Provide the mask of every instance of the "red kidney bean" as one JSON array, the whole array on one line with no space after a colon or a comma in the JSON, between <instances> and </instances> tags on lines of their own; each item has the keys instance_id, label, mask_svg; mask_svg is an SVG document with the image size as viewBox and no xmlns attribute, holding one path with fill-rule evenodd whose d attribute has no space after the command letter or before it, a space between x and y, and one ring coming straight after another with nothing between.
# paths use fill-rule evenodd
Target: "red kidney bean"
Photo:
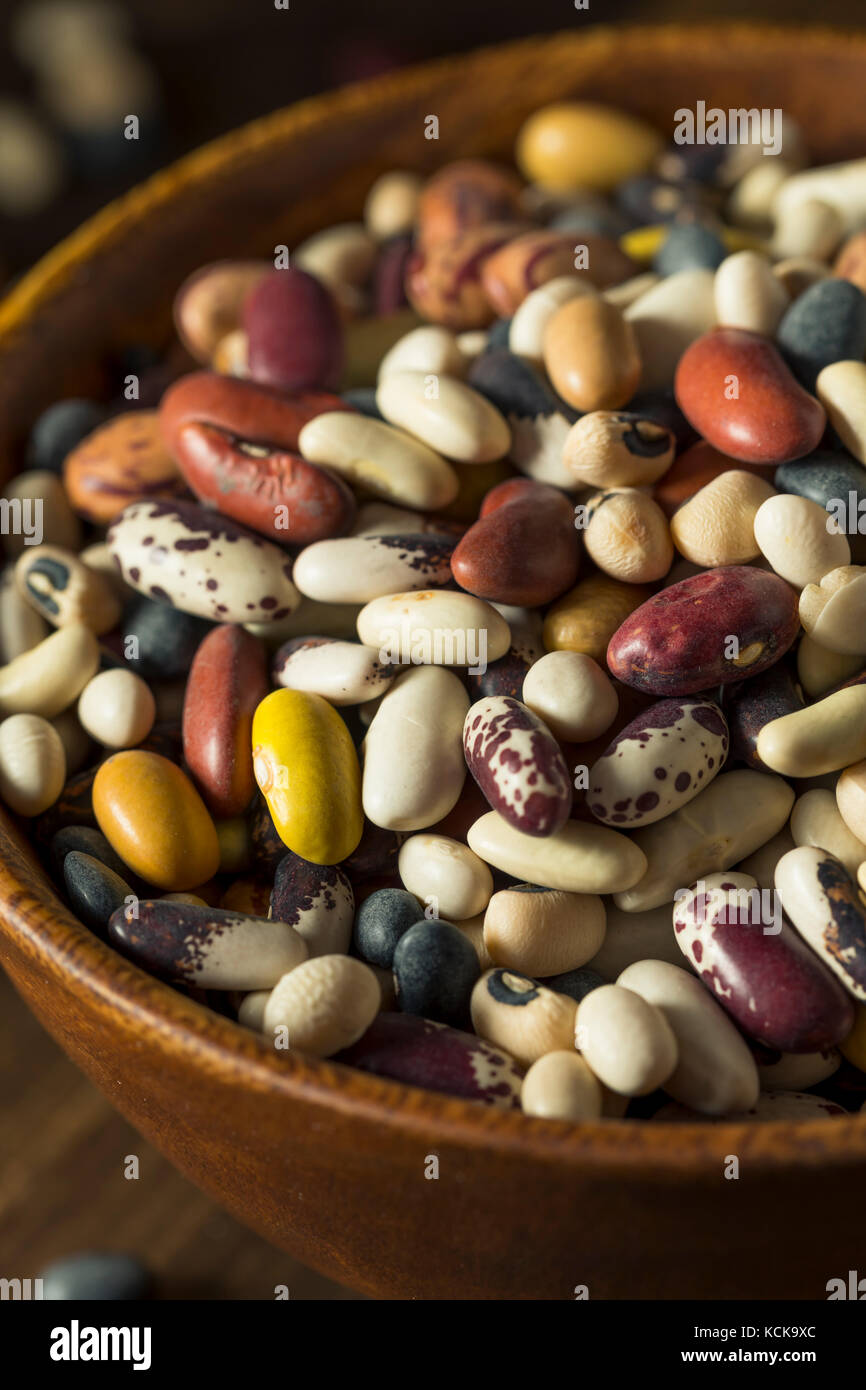
<instances>
[{"instance_id":1,"label":"red kidney bean","mask_svg":"<svg viewBox=\"0 0 866 1390\"><path fill-rule=\"evenodd\" d=\"M467 766L491 807L516 829L532 836L549 836L560 828L569 817L572 799L571 779L559 746L545 725L523 703L509 697L489 695L470 707L465 720L463 738Z\"/></svg>"},{"instance_id":2,"label":"red kidney bean","mask_svg":"<svg viewBox=\"0 0 866 1390\"><path fill-rule=\"evenodd\" d=\"M675 378L675 398L689 421L712 446L736 460L771 465L802 457L816 448L825 430L826 416L822 405L798 383L775 346L761 335L736 328L719 328L693 342L680 359Z\"/></svg>"},{"instance_id":3,"label":"red kidney bean","mask_svg":"<svg viewBox=\"0 0 866 1390\"><path fill-rule=\"evenodd\" d=\"M463 589L485 599L518 606L535 607L551 601L576 583L579 561L579 547L572 502L556 488L526 479L510 479L493 488L484 499L478 520L464 535L451 556L451 569L455 579Z\"/></svg>"},{"instance_id":4,"label":"red kidney bean","mask_svg":"<svg viewBox=\"0 0 866 1390\"><path fill-rule=\"evenodd\" d=\"M637 608L614 633L606 655L611 673L627 684L658 695L686 695L752 677L773 665L791 647L799 630L798 596L786 582L774 574L745 566L730 566L698 574L662 590Z\"/></svg>"},{"instance_id":5,"label":"red kidney bean","mask_svg":"<svg viewBox=\"0 0 866 1390\"><path fill-rule=\"evenodd\" d=\"M302 545L344 534L352 524L356 508L353 494L341 478L295 453L300 430L309 420L326 411L351 409L340 398L327 393L305 393L293 399L268 388L202 371L183 378L165 394L159 417L163 434L188 485L200 500L213 504L220 512L278 542Z\"/></svg>"},{"instance_id":6,"label":"red kidney bean","mask_svg":"<svg viewBox=\"0 0 866 1390\"><path fill-rule=\"evenodd\" d=\"M756 880L747 875L728 871L708 876L702 884L692 886L675 904L673 921L678 945L717 1000L749 1036L768 1047L785 1052L812 1052L838 1044L852 1030L855 1007L843 988L783 916L772 911L778 896L759 891Z\"/></svg>"},{"instance_id":7,"label":"red kidney bean","mask_svg":"<svg viewBox=\"0 0 866 1390\"><path fill-rule=\"evenodd\" d=\"M261 643L239 626L226 625L215 628L200 644L192 663L187 684L183 712L183 755L212 814L224 818L239 815L247 808L255 790L251 735L253 713L269 689L265 651Z\"/></svg>"},{"instance_id":8,"label":"red kidney bean","mask_svg":"<svg viewBox=\"0 0 866 1390\"><path fill-rule=\"evenodd\" d=\"M340 383L345 359L344 336L339 311L332 295L322 282L304 271L290 268L273 271L254 287L244 303L243 326L248 336L248 370L253 381L296 391L320 388L335 389Z\"/></svg>"}]
</instances>

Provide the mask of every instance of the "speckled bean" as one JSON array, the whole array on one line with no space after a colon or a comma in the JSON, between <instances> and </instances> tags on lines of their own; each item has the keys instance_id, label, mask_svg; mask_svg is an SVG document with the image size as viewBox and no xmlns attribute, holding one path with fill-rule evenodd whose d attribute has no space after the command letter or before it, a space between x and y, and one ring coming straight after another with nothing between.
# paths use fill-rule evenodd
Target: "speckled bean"
<instances>
[{"instance_id":1,"label":"speckled bean","mask_svg":"<svg viewBox=\"0 0 866 1390\"><path fill-rule=\"evenodd\" d=\"M803 845L791 851L780 860L776 868L775 883L785 911L807 944L840 980L850 995L861 1001L866 1000L866 910L856 884L840 861L826 850ZM846 1027L837 1041L851 1031L855 1018L852 1010Z\"/></svg>"}]
</instances>

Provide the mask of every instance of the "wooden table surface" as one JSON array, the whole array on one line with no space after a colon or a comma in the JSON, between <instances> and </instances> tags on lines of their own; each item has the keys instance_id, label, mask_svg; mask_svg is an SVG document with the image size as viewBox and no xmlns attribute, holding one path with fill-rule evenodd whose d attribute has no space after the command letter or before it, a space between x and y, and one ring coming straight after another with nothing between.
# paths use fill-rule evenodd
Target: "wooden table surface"
<instances>
[{"instance_id":1,"label":"wooden table surface","mask_svg":"<svg viewBox=\"0 0 866 1390\"><path fill-rule=\"evenodd\" d=\"M291 1300L354 1300L363 1297L314 1273L236 1222L191 1184L121 1118L35 1021L0 969L0 1276L33 1278L47 1262L82 1249L119 1249L140 1257L157 1278L157 1296L166 1299L273 1299L275 1285L287 1285ZM139 1179L124 1178L124 1160L133 1153L139 1157Z\"/></svg>"}]
</instances>

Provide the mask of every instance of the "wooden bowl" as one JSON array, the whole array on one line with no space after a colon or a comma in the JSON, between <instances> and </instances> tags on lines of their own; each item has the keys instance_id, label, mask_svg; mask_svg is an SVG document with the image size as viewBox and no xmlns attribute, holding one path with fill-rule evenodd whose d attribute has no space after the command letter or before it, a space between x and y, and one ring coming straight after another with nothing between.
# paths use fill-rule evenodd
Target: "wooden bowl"
<instances>
[{"instance_id":1,"label":"wooden bowl","mask_svg":"<svg viewBox=\"0 0 866 1390\"><path fill-rule=\"evenodd\" d=\"M856 1267L866 1200L866 1116L796 1124L665 1125L635 1122L571 1125L530 1119L381 1081L334 1064L282 1053L147 976L95 939L61 904L14 827L0 822L0 957L20 993L64 1049L134 1125L187 1175L236 1216L316 1269L368 1293L399 1298L570 1298L584 1284L592 1297L825 1297L826 1280ZM357 215L372 178L389 167L430 169L460 154L507 155L524 116L550 99L579 95L630 108L670 130L678 106L779 106L799 120L818 162L866 152L866 37L735 25L580 32L492 49L324 95L268 117L199 151L105 210L40 263L0 308L0 459L7 472L21 463L20 443L37 412L59 396L102 389L108 354L129 340L169 341L172 292L188 271L214 257L266 253L327 224ZM424 117L439 116L439 141L424 140ZM439 1156L439 1179L425 1179L427 1157ZM739 1160L739 1179L725 1178L731 1155Z\"/></svg>"}]
</instances>

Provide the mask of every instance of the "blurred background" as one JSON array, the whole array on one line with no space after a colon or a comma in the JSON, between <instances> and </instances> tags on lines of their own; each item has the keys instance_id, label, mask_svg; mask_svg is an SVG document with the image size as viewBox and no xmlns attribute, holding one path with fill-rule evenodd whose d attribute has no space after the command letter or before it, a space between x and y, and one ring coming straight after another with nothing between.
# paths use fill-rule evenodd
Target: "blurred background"
<instances>
[{"instance_id":1,"label":"blurred background","mask_svg":"<svg viewBox=\"0 0 866 1390\"><path fill-rule=\"evenodd\" d=\"M0 286L11 283L56 242L110 200L164 164L232 127L308 95L404 65L524 35L599 24L742 18L866 27L864 0L796 0L588 0L587 10L568 0L440 0L432 8L397 0L185 0L5 0L0 9ZM135 1134L56 1048L0 976L0 1270L8 1276L33 1277L49 1262L80 1249L126 1250L139 1257L156 1278L161 1298L272 1299L276 1284L287 1285L292 1300L359 1298L310 1272L223 1214ZM133 1183L124 1178L125 1160L131 1153L139 1157L140 1177ZM129 116L138 117L137 140L123 138Z\"/></svg>"}]
</instances>

